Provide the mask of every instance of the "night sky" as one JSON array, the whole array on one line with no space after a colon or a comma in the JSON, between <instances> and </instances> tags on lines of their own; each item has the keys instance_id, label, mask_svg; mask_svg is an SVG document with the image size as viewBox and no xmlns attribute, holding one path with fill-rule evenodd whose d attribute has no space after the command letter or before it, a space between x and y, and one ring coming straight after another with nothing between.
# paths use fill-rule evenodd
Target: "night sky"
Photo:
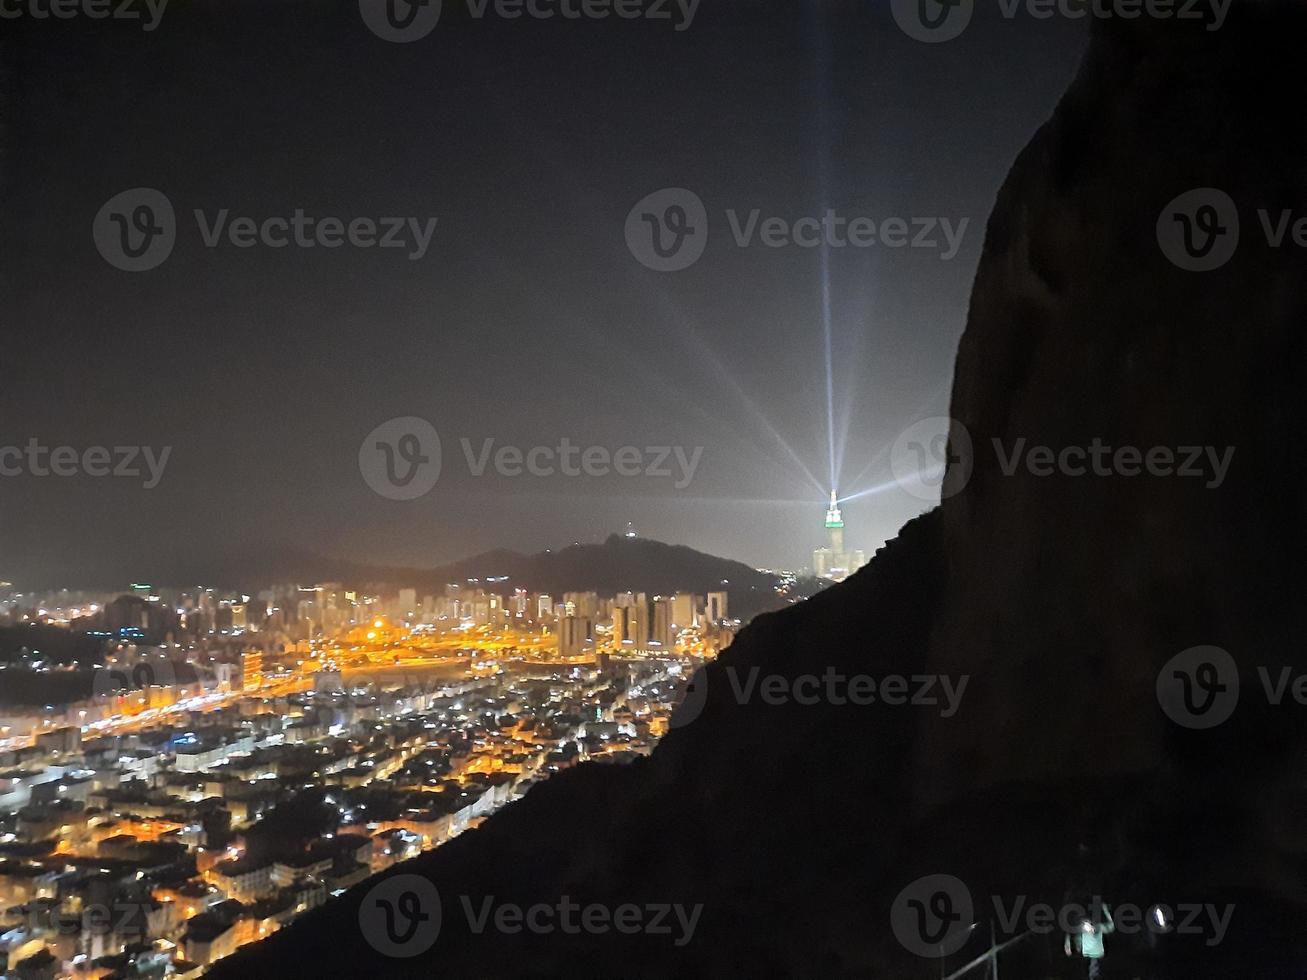
<instances>
[{"instance_id":1,"label":"night sky","mask_svg":"<svg viewBox=\"0 0 1307 980\"><path fill-rule=\"evenodd\" d=\"M821 248L735 246L725 211L795 218L808 215L970 219L959 250L837 247L826 251L837 429L844 429L841 495L892 481L886 448L911 421L946 414L948 385L989 207L1013 157L1049 114L1073 73L1087 32L1081 22L1006 20L985 11L957 41L925 45L900 32L883 2L702 1L687 30L653 20L476 19L449 0L434 32L409 44L386 43L367 29L356 3L174 1L152 32L131 21L0 20L0 286L5 327L0 446L173 446L157 488L129 478L0 476L0 580L106 586L204 568L211 557L295 548L372 563L430 565L499 546L529 551L600 539L632 522L640 534L769 567L803 567L818 544L829 479ZM689 487L654 477L471 476L459 441L556 446L564 436L579 445L704 447ZM429 250L415 261L406 249L206 247L192 211L235 216L436 217ZM360 476L359 445L383 421L409 415L429 419L443 439L443 470L434 491L412 502L379 497ZM690 188L705 202L710 232L703 257L684 271L660 273L642 266L627 247L623 227L635 202L662 187ZM120 272L97 251L92 222L111 197L138 186L161 190L177 211L177 244L165 262L146 273ZM896 488L847 503L848 543L870 552L926 504Z\"/></svg>"}]
</instances>

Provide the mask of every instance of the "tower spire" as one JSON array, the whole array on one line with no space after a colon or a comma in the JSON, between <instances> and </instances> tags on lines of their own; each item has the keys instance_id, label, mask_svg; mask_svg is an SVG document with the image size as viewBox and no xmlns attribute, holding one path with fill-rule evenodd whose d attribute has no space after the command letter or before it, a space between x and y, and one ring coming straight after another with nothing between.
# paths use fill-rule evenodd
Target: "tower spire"
<instances>
[{"instance_id":1,"label":"tower spire","mask_svg":"<svg viewBox=\"0 0 1307 980\"><path fill-rule=\"evenodd\" d=\"M832 489L830 499L830 505L826 513L826 520L825 525L828 529L833 528L843 528L842 516L838 504L836 491Z\"/></svg>"}]
</instances>

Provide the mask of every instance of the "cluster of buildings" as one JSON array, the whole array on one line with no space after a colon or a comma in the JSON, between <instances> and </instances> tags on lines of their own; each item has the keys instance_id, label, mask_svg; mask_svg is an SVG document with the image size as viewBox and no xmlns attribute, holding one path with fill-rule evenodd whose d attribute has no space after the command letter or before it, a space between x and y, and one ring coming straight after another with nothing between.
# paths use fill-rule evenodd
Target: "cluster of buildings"
<instances>
[{"instance_id":1,"label":"cluster of buildings","mask_svg":"<svg viewBox=\"0 0 1307 980\"><path fill-rule=\"evenodd\" d=\"M446 667L382 676L325 669L303 690L270 676L263 683L188 699L172 694L170 711L121 716L110 726L43 726L22 743L0 750L0 975L27 980L199 976L211 963L268 934L369 876L463 832L549 775L586 760L620 763L649 752L666 728L673 705L700 661L694 657L597 656L587 665L544 662L500 653L493 673Z\"/></svg>"},{"instance_id":2,"label":"cluster of buildings","mask_svg":"<svg viewBox=\"0 0 1307 980\"><path fill-rule=\"evenodd\" d=\"M603 600L594 592L566 593L554 611L559 652L564 658L586 657L597 651L609 651L618 655L696 654L706 656L728 646L739 624L728 618L728 594L722 590L702 596L686 593L651 597L642 592L625 592Z\"/></svg>"},{"instance_id":3,"label":"cluster of buildings","mask_svg":"<svg viewBox=\"0 0 1307 980\"><path fill-rule=\"evenodd\" d=\"M558 637L558 647L567 656L610 649L643 654L674 651L679 645L698 648L728 642L738 624L728 618L728 593L655 595L627 592L604 598L595 592L566 592L557 596L518 588L506 593L495 589L498 579L448 585L440 595L420 595L415 588L402 588L388 595L368 594L334 583L273 588L254 597L203 588L164 596L151 585L137 584L125 595L91 597L84 593L58 593L9 599L7 609L0 607L0 618L76 627L116 642L149 642L163 646L183 644L188 651L219 652L210 662L223 662L223 641L231 639L240 647L255 633L264 649L307 643L380 620L444 631L484 628L550 632Z\"/></svg>"},{"instance_id":4,"label":"cluster of buildings","mask_svg":"<svg viewBox=\"0 0 1307 980\"><path fill-rule=\"evenodd\" d=\"M730 617L728 593L533 592L486 578L449 585L438 596L405 587L382 596L331 583L275 587L253 595L207 588L169 591L138 583L125 593L17 593L0 582L0 627L33 627L34 642L0 660L0 685L34 684L59 696L0 698L0 980L92 980L199 976L213 963L386 868L460 834L552 774L581 762L622 763L652 750L697 667L728 645L741 624ZM812 554L816 576L839 581L866 563L862 552L845 550L841 512L832 493L824 546Z\"/></svg>"}]
</instances>

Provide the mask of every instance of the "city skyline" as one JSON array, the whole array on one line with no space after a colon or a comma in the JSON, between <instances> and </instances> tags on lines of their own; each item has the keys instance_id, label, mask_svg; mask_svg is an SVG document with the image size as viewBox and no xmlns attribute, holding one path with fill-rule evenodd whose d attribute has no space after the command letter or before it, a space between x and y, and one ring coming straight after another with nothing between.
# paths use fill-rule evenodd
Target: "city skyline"
<instances>
[{"instance_id":1,"label":"city skyline","mask_svg":"<svg viewBox=\"0 0 1307 980\"><path fill-rule=\"evenodd\" d=\"M224 556L221 565L197 560L185 573L173 568L140 569L151 574L128 576L134 579L150 579L174 589L182 588L186 582L211 583L229 586L246 582L272 579L301 581L338 577L342 574L328 555L305 552L289 556L281 550L276 556L281 560L299 564L298 570L281 574L269 573L264 565L272 555ZM805 556L805 560L790 566L751 566L759 571L837 581L858 570L866 561L866 552L861 548L844 549L844 521L833 490L821 534L821 545ZM388 577L404 577L416 574L434 574L443 568L481 561L494 572L500 571L494 564L498 556L508 552L519 558L540 557L586 544L600 544L621 537L629 540L641 538L633 523L628 521L624 530L594 536L589 542L573 541L559 548L547 548L533 556L513 549L495 549L461 557L455 562L442 565L405 567L348 563L346 577L357 582L385 582ZM65 577L23 582L0 581L0 588L16 588L22 591L41 593L60 591L91 591L115 588L114 583ZM730 561L738 561L730 555L709 555L704 556ZM247 567L247 571L236 574L229 570L234 567ZM217 566L228 570L215 573Z\"/></svg>"},{"instance_id":2,"label":"city skyline","mask_svg":"<svg viewBox=\"0 0 1307 980\"><path fill-rule=\"evenodd\" d=\"M133 970L191 978L394 865L453 840L555 774L584 763L624 766L649 753L669 728L693 719L680 705L694 671L730 644L742 623L731 615L729 583L703 594L575 591L550 596L497 578L448 584L433 595L408 586L366 592L333 582L275 586L249 593L211 588L167 589L143 582L109 594L57 592L47 597L16 593L0 582L0 969L15 976L120 963ZM794 601L777 592L775 605Z\"/></svg>"}]
</instances>

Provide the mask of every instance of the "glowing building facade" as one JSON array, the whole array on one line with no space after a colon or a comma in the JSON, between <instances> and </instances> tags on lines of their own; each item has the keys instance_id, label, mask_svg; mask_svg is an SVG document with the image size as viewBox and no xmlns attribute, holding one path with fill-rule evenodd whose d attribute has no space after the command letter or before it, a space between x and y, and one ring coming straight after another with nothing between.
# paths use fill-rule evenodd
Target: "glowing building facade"
<instances>
[{"instance_id":1,"label":"glowing building facade","mask_svg":"<svg viewBox=\"0 0 1307 980\"><path fill-rule=\"evenodd\" d=\"M860 550L846 551L844 543L844 525L841 512L838 506L836 492L831 490L830 505L826 513L825 526L827 537L827 546L814 550L813 555L814 574L818 577L840 582L866 564L865 554Z\"/></svg>"}]
</instances>

